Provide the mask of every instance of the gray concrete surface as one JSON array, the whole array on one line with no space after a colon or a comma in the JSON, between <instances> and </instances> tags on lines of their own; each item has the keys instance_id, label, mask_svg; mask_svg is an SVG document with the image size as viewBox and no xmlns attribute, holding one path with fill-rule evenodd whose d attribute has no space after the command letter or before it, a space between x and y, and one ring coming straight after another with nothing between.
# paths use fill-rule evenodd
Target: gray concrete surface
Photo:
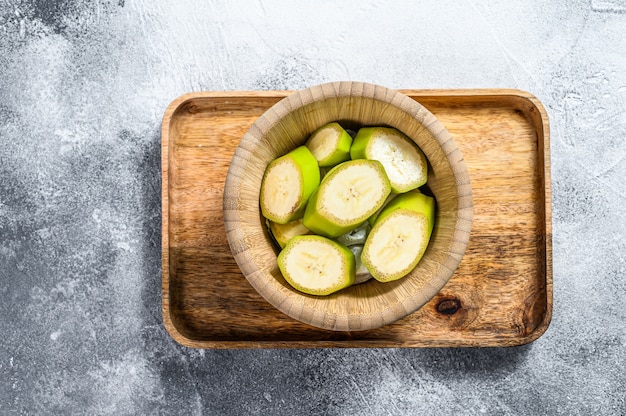
<instances>
[{"instance_id":1,"label":"gray concrete surface","mask_svg":"<svg viewBox=\"0 0 626 416\"><path fill-rule=\"evenodd\" d=\"M488 2L386 1L307 2L118 0L0 0L0 415L102 415L179 414L183 415L304 414L335 415L626 415L626 239L626 1L620 0ZM520 88L534 93L545 105L551 118L554 237L554 318L547 333L531 345L509 349L271 350L190 350L175 343L163 329L160 311L160 120L169 102L184 92L210 90L297 89L329 80L369 81L394 88L458 88L491 87Z\"/></svg>"}]
</instances>

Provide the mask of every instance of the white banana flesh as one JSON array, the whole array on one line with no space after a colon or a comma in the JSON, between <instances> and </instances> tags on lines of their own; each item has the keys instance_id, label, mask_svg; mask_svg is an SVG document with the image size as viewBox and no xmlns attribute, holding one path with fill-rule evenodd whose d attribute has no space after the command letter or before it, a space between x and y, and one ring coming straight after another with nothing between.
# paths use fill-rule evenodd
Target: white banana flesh
<instances>
[{"instance_id":1,"label":"white banana flesh","mask_svg":"<svg viewBox=\"0 0 626 416\"><path fill-rule=\"evenodd\" d=\"M325 125L315 131L307 141L306 145L317 160L320 167L326 167L333 166L350 158L350 149L352 142L352 138L338 123L334 122Z\"/></svg>"},{"instance_id":2,"label":"white banana flesh","mask_svg":"<svg viewBox=\"0 0 626 416\"><path fill-rule=\"evenodd\" d=\"M269 168L264 181L262 198L266 206L271 210L273 214L279 217L285 217L291 213L301 202L302 188L302 176L300 170L291 159L284 159Z\"/></svg>"},{"instance_id":3,"label":"white banana flesh","mask_svg":"<svg viewBox=\"0 0 626 416\"><path fill-rule=\"evenodd\" d=\"M354 139L350 152L352 160L363 158L380 161L384 167L391 184L392 192L397 193L403 193L418 188L427 182L427 160L421 149L407 136L397 129L386 127L365 127L360 129Z\"/></svg>"},{"instance_id":4,"label":"white banana flesh","mask_svg":"<svg viewBox=\"0 0 626 416\"><path fill-rule=\"evenodd\" d=\"M326 159L331 156L336 149L340 135L334 129L323 129L314 136L311 139L307 144L307 146L318 161Z\"/></svg>"},{"instance_id":5,"label":"white banana flesh","mask_svg":"<svg viewBox=\"0 0 626 416\"><path fill-rule=\"evenodd\" d=\"M402 192L419 187L425 183L426 179L424 161L413 144L401 136L393 134L382 134L372 138L368 153L372 159L379 160L383 165L392 185L397 191Z\"/></svg>"},{"instance_id":6,"label":"white banana flesh","mask_svg":"<svg viewBox=\"0 0 626 416\"><path fill-rule=\"evenodd\" d=\"M347 167L344 171L327 181L321 197L323 202L321 208L332 218L340 223L352 223L360 220L364 213L374 210L381 205L380 201L384 201L389 192L385 193L385 188L381 186L380 173L368 165L360 164Z\"/></svg>"},{"instance_id":7,"label":"white banana flesh","mask_svg":"<svg viewBox=\"0 0 626 416\"><path fill-rule=\"evenodd\" d=\"M320 183L320 174L317 160L305 146L300 146L287 154L276 159L268 164L261 183L260 196L260 204L262 215L274 223L284 224L302 217L307 203L312 193L316 190Z\"/></svg>"},{"instance_id":8,"label":"white banana flesh","mask_svg":"<svg viewBox=\"0 0 626 416\"><path fill-rule=\"evenodd\" d=\"M336 238L353 230L364 223L368 218L382 206L391 189L387 176L381 163L373 160L360 159L342 163L336 166L326 174L317 191L313 193L306 207L303 220L304 225L314 233L331 238Z\"/></svg>"},{"instance_id":9,"label":"white banana flesh","mask_svg":"<svg viewBox=\"0 0 626 416\"><path fill-rule=\"evenodd\" d=\"M354 283L355 269L355 262L353 254L345 247L325 237L311 235L307 236L295 236L280 253L278 259L278 265L283 275L290 285L302 292L314 295L326 295L349 286Z\"/></svg>"},{"instance_id":10,"label":"white banana flesh","mask_svg":"<svg viewBox=\"0 0 626 416\"><path fill-rule=\"evenodd\" d=\"M427 246L430 233L428 219L423 215L404 209L398 209L388 216L373 228L369 235L362 254L362 260L367 265L370 272L378 281L390 281L402 277L408 273L416 266Z\"/></svg>"}]
</instances>

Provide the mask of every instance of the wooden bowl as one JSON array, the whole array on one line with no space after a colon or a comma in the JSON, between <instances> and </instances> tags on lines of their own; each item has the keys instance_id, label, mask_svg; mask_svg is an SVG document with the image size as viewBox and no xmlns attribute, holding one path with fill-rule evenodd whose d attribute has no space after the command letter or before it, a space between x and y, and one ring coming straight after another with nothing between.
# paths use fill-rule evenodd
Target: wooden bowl
<instances>
[{"instance_id":1,"label":"wooden bowl","mask_svg":"<svg viewBox=\"0 0 626 416\"><path fill-rule=\"evenodd\" d=\"M341 331L369 330L391 323L416 311L431 299L448 281L460 263L469 239L472 217L472 200L469 176L462 156L449 133L425 107L401 93L380 86L358 82L335 82L316 86L295 92L283 99L268 110L252 125L239 144L231 161L225 184L223 205L227 238L232 252L242 272L250 283L268 302L287 315L302 322L325 329ZM436 200L436 220L430 243L421 261L410 274L395 282L381 283L372 279L366 283L355 285L325 297L307 295L295 290L286 282L277 266L277 250L267 231L259 207L260 184L267 164L274 159L303 144L312 132L322 125L336 120L346 128L357 129L362 126L389 126L400 130L412 139L424 152L429 162L428 188Z\"/></svg>"}]
</instances>

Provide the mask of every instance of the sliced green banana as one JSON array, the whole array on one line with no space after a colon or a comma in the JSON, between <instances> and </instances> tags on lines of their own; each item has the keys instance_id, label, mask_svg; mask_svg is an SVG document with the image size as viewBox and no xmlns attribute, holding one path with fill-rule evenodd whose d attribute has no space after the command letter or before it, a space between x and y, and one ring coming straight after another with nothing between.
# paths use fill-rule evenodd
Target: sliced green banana
<instances>
[{"instance_id":1,"label":"sliced green banana","mask_svg":"<svg viewBox=\"0 0 626 416\"><path fill-rule=\"evenodd\" d=\"M302 223L313 232L331 238L335 238L356 228L365 222L385 201L390 192L389 180L381 163L377 161L361 159L341 163L328 172L318 188L311 197L306 207Z\"/></svg>"},{"instance_id":2,"label":"sliced green banana","mask_svg":"<svg viewBox=\"0 0 626 416\"><path fill-rule=\"evenodd\" d=\"M361 261L361 254L363 250L363 245L354 245L349 247L355 258L355 280L354 284L361 284L373 278L369 271Z\"/></svg>"},{"instance_id":3,"label":"sliced green banana","mask_svg":"<svg viewBox=\"0 0 626 416\"><path fill-rule=\"evenodd\" d=\"M320 167L329 167L350 159L350 149L352 142L352 138L338 123L334 122L325 125L314 132L307 141L306 145L317 160Z\"/></svg>"},{"instance_id":4,"label":"sliced green banana","mask_svg":"<svg viewBox=\"0 0 626 416\"><path fill-rule=\"evenodd\" d=\"M320 184L320 174L317 161L307 147L300 146L287 154L276 159L267 166L262 180L260 194L260 204L263 217L281 225L302 217L307 203L310 196Z\"/></svg>"},{"instance_id":5,"label":"sliced green banana","mask_svg":"<svg viewBox=\"0 0 626 416\"><path fill-rule=\"evenodd\" d=\"M269 229L280 248L284 248L289 241L295 236L304 235L310 234L310 230L305 227L302 222L301 217L300 219L290 222L286 224L280 224L273 222L269 221Z\"/></svg>"},{"instance_id":6,"label":"sliced green banana","mask_svg":"<svg viewBox=\"0 0 626 416\"><path fill-rule=\"evenodd\" d=\"M427 161L424 154L411 139L397 129L385 127L366 127L360 129L353 141L350 153L352 159L367 159L380 161L384 167L391 184L392 192L397 193L403 193L421 186L427 182Z\"/></svg>"},{"instance_id":7,"label":"sliced green banana","mask_svg":"<svg viewBox=\"0 0 626 416\"><path fill-rule=\"evenodd\" d=\"M434 224L435 212L435 204L434 199L417 191L412 191L398 196L389 203L379 215L365 243L361 256L361 260L375 279L382 282L386 282L400 279L413 270L422 257L428 245Z\"/></svg>"},{"instance_id":8,"label":"sliced green banana","mask_svg":"<svg viewBox=\"0 0 626 416\"><path fill-rule=\"evenodd\" d=\"M351 251L343 245L322 236L310 235L293 237L278 256L278 266L287 282L296 289L302 292L313 295L327 295L352 285L355 279L355 258Z\"/></svg>"}]
</instances>

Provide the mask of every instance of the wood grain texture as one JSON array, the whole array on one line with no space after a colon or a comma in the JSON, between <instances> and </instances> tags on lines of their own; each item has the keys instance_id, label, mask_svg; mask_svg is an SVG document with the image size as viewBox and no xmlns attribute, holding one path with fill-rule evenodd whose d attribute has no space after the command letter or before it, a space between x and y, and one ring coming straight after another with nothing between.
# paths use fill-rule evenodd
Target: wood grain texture
<instances>
[{"instance_id":1,"label":"wood grain texture","mask_svg":"<svg viewBox=\"0 0 626 416\"><path fill-rule=\"evenodd\" d=\"M474 221L467 250L460 265L446 286L420 310L395 323L367 331L339 332L315 328L288 317L264 300L242 275L228 247L222 209L224 182L231 158L242 136L262 113L290 93L286 91L195 93L180 97L169 106L164 116L162 138L163 203L163 319L168 332L181 344L197 348L322 347L507 346L524 344L538 338L550 324L552 306L551 223L549 160L549 136L547 116L539 101L528 93L515 90L404 90L403 92L429 109L453 136L465 159L472 183L474 210Z\"/></svg>"}]
</instances>

